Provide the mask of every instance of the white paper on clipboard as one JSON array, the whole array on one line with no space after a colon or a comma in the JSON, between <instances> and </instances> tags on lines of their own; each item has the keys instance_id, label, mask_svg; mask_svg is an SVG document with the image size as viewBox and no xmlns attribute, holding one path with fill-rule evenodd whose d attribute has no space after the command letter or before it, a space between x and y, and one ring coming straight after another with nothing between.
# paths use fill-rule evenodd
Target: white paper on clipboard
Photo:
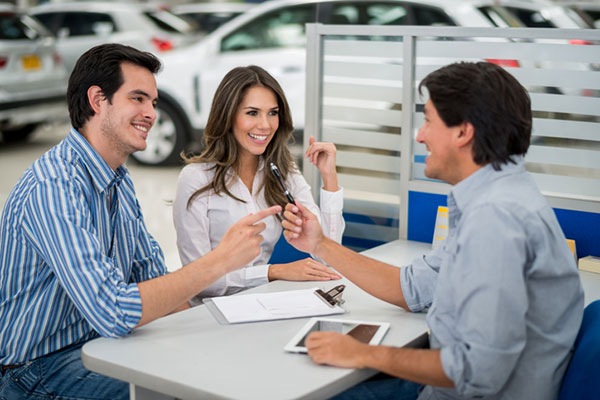
<instances>
[{"instance_id":1,"label":"white paper on clipboard","mask_svg":"<svg viewBox=\"0 0 600 400\"><path fill-rule=\"evenodd\" d=\"M318 297L315 291L320 288L316 288L270 293L259 293L243 295L217 297L205 299L205 303L212 303L213 309L209 308L218 321L230 324L283 319L341 314L346 311L338 305L331 307ZM221 315L215 314L215 308ZM224 321L220 320L222 316Z\"/></svg>"}]
</instances>

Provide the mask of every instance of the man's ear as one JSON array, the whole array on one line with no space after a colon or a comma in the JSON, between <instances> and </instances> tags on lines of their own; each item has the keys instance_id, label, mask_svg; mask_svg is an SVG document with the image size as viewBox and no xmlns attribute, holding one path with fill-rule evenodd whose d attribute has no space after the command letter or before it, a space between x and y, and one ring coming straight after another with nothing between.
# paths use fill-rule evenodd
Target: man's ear
<instances>
[{"instance_id":1,"label":"man's ear","mask_svg":"<svg viewBox=\"0 0 600 400\"><path fill-rule=\"evenodd\" d=\"M459 147L469 146L474 141L475 131L475 127L469 122L465 121L459 125L460 129L458 134L456 137L456 142Z\"/></svg>"},{"instance_id":2,"label":"man's ear","mask_svg":"<svg viewBox=\"0 0 600 400\"><path fill-rule=\"evenodd\" d=\"M87 95L88 101L91 107L96 115L100 110L102 102L106 99L100 87L96 85L89 87L87 91Z\"/></svg>"}]
</instances>

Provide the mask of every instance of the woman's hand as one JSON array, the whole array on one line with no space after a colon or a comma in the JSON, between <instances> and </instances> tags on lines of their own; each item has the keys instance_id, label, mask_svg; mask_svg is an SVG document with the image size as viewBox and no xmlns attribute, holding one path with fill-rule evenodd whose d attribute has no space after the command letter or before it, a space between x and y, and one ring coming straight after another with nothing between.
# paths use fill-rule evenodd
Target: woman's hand
<instances>
[{"instance_id":1,"label":"woman's hand","mask_svg":"<svg viewBox=\"0 0 600 400\"><path fill-rule=\"evenodd\" d=\"M285 264L271 264L268 273L268 280L271 281L278 279L292 281L324 281L341 279L341 276L325 265L310 258L305 259Z\"/></svg>"},{"instance_id":2,"label":"woman's hand","mask_svg":"<svg viewBox=\"0 0 600 400\"><path fill-rule=\"evenodd\" d=\"M314 165L318 168L322 176L325 190L334 192L338 190L338 184L336 168L336 148L333 143L323 142L316 142L314 137L312 135L309 140L309 146L304 156Z\"/></svg>"}]
</instances>

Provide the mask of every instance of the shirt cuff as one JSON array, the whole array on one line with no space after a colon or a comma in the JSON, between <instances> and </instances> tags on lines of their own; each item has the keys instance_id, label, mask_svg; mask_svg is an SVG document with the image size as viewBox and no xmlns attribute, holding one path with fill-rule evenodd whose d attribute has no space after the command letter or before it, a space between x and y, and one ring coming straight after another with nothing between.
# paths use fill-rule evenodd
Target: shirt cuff
<instances>
[{"instance_id":1,"label":"shirt cuff","mask_svg":"<svg viewBox=\"0 0 600 400\"><path fill-rule=\"evenodd\" d=\"M122 313L121 319L121 323L117 323L114 329L115 336L123 336L129 334L138 325L142 315L142 300L139 291L138 284L129 284L124 295L117 298L117 302ZM112 334L102 335L112 337Z\"/></svg>"},{"instance_id":2,"label":"shirt cuff","mask_svg":"<svg viewBox=\"0 0 600 400\"><path fill-rule=\"evenodd\" d=\"M263 264L265 265L249 266L244 268L245 278L246 287L249 288L258 286L263 284L268 283L268 274L269 264Z\"/></svg>"},{"instance_id":3,"label":"shirt cuff","mask_svg":"<svg viewBox=\"0 0 600 400\"><path fill-rule=\"evenodd\" d=\"M406 303L411 312L419 312L428 307L428 304L422 303L418 294L417 289L414 284L411 280L409 276L410 270L415 267L412 265L407 266L400 267L400 283L403 296Z\"/></svg>"},{"instance_id":4,"label":"shirt cuff","mask_svg":"<svg viewBox=\"0 0 600 400\"><path fill-rule=\"evenodd\" d=\"M328 191L321 187L320 194L320 205L321 213L326 213L331 214L340 212L343 208L343 188L339 187L338 191L334 192Z\"/></svg>"}]
</instances>

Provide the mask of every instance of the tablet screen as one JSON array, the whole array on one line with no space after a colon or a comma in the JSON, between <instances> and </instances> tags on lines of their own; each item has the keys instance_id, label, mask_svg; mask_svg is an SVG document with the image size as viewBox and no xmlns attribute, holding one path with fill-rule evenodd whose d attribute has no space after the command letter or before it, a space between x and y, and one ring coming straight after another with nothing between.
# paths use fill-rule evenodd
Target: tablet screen
<instances>
[{"instance_id":1,"label":"tablet screen","mask_svg":"<svg viewBox=\"0 0 600 400\"><path fill-rule=\"evenodd\" d=\"M379 327L378 325L372 325L353 323L349 323L342 321L327 321L317 320L304 336L301 339L296 345L298 346L305 347L304 341L311 332L318 331L330 331L349 335L365 343L369 343Z\"/></svg>"},{"instance_id":2,"label":"tablet screen","mask_svg":"<svg viewBox=\"0 0 600 400\"><path fill-rule=\"evenodd\" d=\"M371 323L362 321L338 320L319 318L313 318L288 344L284 350L295 352L306 352L305 341L310 333L318 331L323 331L336 332L342 334L347 334L362 342L369 344L379 344L390 324L382 323Z\"/></svg>"}]
</instances>

